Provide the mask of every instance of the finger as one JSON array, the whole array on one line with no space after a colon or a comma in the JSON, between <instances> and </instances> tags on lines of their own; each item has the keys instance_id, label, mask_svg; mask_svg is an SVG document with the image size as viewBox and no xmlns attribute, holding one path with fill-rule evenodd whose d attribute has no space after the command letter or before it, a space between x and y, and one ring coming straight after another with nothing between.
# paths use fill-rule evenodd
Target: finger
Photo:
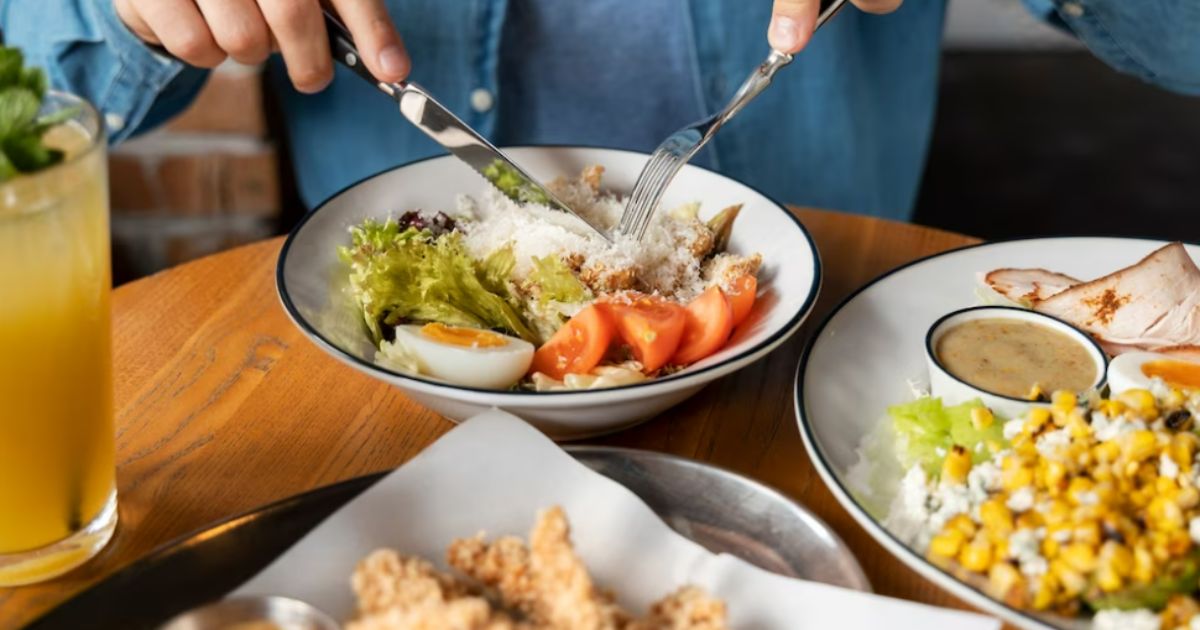
<instances>
[{"instance_id":1,"label":"finger","mask_svg":"<svg viewBox=\"0 0 1200 630\"><path fill-rule=\"evenodd\" d=\"M819 0L774 0L773 13L768 32L768 37L771 47L784 53L796 53L807 44L815 28L817 14L819 7Z\"/></svg>"},{"instance_id":2,"label":"finger","mask_svg":"<svg viewBox=\"0 0 1200 630\"><path fill-rule=\"evenodd\" d=\"M226 55L217 44L196 5L190 0L135 0L137 12L165 49L178 58L194 66L209 68L217 66L225 59Z\"/></svg>"},{"instance_id":3,"label":"finger","mask_svg":"<svg viewBox=\"0 0 1200 630\"><path fill-rule=\"evenodd\" d=\"M205 19L218 46L236 60L241 63L253 65L261 63L270 55L270 38L267 26L264 18L253 0L198 0L199 10Z\"/></svg>"},{"instance_id":4,"label":"finger","mask_svg":"<svg viewBox=\"0 0 1200 630\"><path fill-rule=\"evenodd\" d=\"M382 0L331 0L334 6L350 32L368 69L379 79L394 82L403 80L409 73L411 66L410 58Z\"/></svg>"},{"instance_id":5,"label":"finger","mask_svg":"<svg viewBox=\"0 0 1200 630\"><path fill-rule=\"evenodd\" d=\"M320 91L333 79L332 59L325 31L323 15L317 0L259 0L259 7L282 53L290 80L299 91L309 93Z\"/></svg>"},{"instance_id":6,"label":"finger","mask_svg":"<svg viewBox=\"0 0 1200 630\"><path fill-rule=\"evenodd\" d=\"M850 0L854 5L861 10L868 13L879 14L884 14L892 12L898 9L901 5L901 0Z\"/></svg>"},{"instance_id":7,"label":"finger","mask_svg":"<svg viewBox=\"0 0 1200 630\"><path fill-rule=\"evenodd\" d=\"M115 0L114 5L115 10L118 16L126 26L131 31L138 37L149 44L156 45L161 44L160 40L155 35L153 31L141 16L137 9L133 4L131 0Z\"/></svg>"}]
</instances>

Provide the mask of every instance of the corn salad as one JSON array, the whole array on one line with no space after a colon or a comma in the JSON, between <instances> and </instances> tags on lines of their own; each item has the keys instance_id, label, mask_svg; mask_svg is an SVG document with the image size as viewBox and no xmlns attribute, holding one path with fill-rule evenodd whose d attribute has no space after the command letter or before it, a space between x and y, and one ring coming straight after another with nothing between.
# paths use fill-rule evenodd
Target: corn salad
<instances>
[{"instance_id":1,"label":"corn salad","mask_svg":"<svg viewBox=\"0 0 1200 630\"><path fill-rule=\"evenodd\" d=\"M1111 399L1079 401L1073 393L1055 392L1048 406L1032 407L1025 416L1004 424L1008 447L997 451L991 460L974 466L967 450L956 446L945 454L938 480L927 482L945 496L967 496L967 501L951 502L960 511L935 518L925 550L929 560L984 588L992 596L1012 606L1074 616L1108 608L1145 609L1157 614L1162 628L1190 627L1200 611L1194 596L1200 571L1200 464L1196 461L1200 437L1194 432L1189 400L1179 390L1166 390L1156 396L1146 389L1130 389ZM984 408L972 420L983 424L994 421Z\"/></svg>"}]
</instances>

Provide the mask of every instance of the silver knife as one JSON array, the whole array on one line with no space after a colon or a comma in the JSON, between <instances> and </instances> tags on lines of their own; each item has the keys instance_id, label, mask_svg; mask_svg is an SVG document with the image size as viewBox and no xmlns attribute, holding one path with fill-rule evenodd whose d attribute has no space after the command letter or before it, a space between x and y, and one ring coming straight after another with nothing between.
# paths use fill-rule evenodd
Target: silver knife
<instances>
[{"instance_id":1,"label":"silver knife","mask_svg":"<svg viewBox=\"0 0 1200 630\"><path fill-rule=\"evenodd\" d=\"M611 237L601 228L574 211L528 174L502 152L431 96L424 88L413 82L390 83L377 80L361 61L361 57L348 31L336 16L325 10L325 20L331 52L335 60L343 64L396 101L401 114L432 139L468 165L510 198L523 203L539 203L569 213L577 218L610 243Z\"/></svg>"}]
</instances>

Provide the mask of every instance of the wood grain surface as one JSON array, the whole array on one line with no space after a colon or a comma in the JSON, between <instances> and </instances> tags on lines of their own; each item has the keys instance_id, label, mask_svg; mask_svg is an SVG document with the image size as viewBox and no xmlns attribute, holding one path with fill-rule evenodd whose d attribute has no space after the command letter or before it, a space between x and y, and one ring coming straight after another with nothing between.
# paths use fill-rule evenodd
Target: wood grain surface
<instances>
[{"instance_id":1,"label":"wood grain surface","mask_svg":"<svg viewBox=\"0 0 1200 630\"><path fill-rule=\"evenodd\" d=\"M93 561L65 577L43 584L0 591L0 628L16 628L164 543L219 520L281 498L352 477L399 466L452 427L452 423L410 401L396 389L344 366L307 341L285 316L274 290L274 268L282 239L272 239L213 256L119 287L114 294L115 386L120 526L111 544ZM817 307L801 332L772 354L739 372L714 382L697 396L643 425L596 442L664 451L721 465L776 487L825 519L853 549L878 593L953 607L966 606L903 566L859 528L823 485L804 451L793 411L793 378L799 356L810 332L845 295L879 274L915 258L975 242L969 237L931 229L829 211L797 210L814 237L824 264L824 285Z\"/></svg>"}]
</instances>

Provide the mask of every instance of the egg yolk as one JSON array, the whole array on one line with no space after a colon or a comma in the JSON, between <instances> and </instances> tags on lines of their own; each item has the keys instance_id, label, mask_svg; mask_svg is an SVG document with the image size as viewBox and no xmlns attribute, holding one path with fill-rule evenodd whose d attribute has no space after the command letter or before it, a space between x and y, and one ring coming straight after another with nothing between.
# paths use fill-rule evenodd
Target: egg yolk
<instances>
[{"instance_id":1,"label":"egg yolk","mask_svg":"<svg viewBox=\"0 0 1200 630\"><path fill-rule=\"evenodd\" d=\"M1200 364L1164 359L1145 362L1141 367L1142 373L1149 378L1158 377L1168 384L1183 389L1200 389Z\"/></svg>"},{"instance_id":2,"label":"egg yolk","mask_svg":"<svg viewBox=\"0 0 1200 630\"><path fill-rule=\"evenodd\" d=\"M505 346L507 342L503 336L489 331L463 327L451 326L436 322L424 325L419 331L422 335L436 341L450 345L463 347L490 348Z\"/></svg>"}]
</instances>

